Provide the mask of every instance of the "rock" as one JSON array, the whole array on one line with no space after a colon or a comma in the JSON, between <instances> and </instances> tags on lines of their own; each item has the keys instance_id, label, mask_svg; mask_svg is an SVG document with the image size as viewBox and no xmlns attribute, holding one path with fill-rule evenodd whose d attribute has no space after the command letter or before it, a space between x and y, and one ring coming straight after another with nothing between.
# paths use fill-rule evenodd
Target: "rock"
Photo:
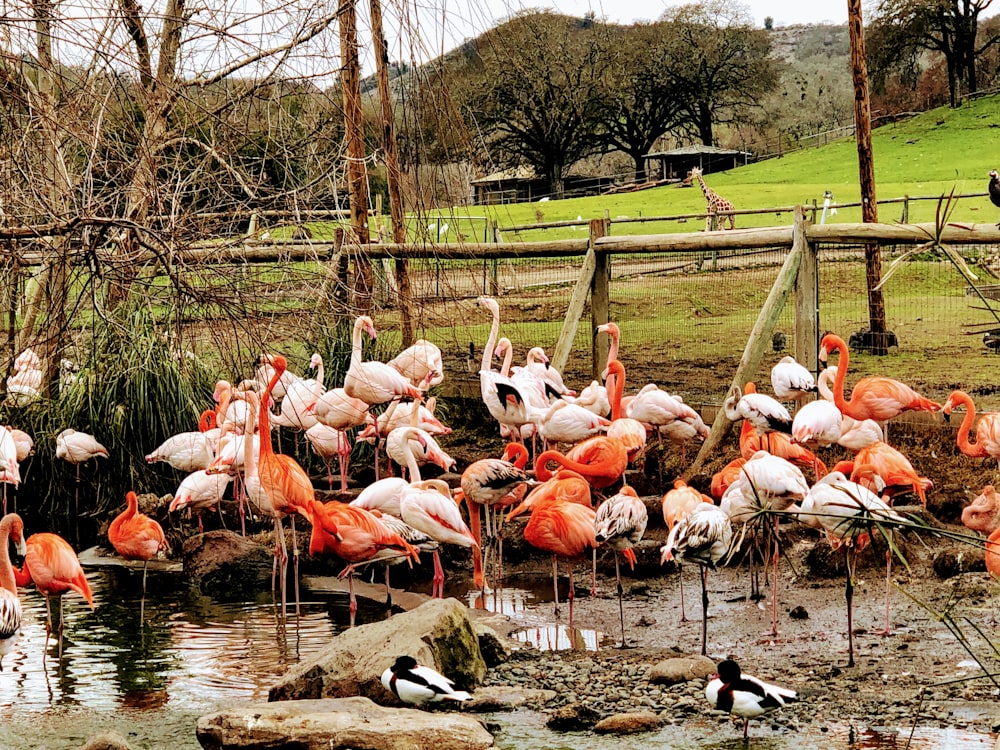
<instances>
[{"instance_id":1,"label":"rock","mask_svg":"<svg viewBox=\"0 0 1000 750\"><path fill-rule=\"evenodd\" d=\"M298 750L330 750L338 748L364 748L370 750L476 750L493 747L493 738L476 718L452 712L380 707L365 697L291 701L243 707L202 717L197 722L196 734L201 746L207 750L294 748Z\"/></svg>"},{"instance_id":2,"label":"rock","mask_svg":"<svg viewBox=\"0 0 1000 750\"><path fill-rule=\"evenodd\" d=\"M548 728L558 731L576 731L591 728L596 724L600 717L597 711L580 702L575 702L559 708L551 713L546 723Z\"/></svg>"},{"instance_id":3,"label":"rock","mask_svg":"<svg viewBox=\"0 0 1000 750\"><path fill-rule=\"evenodd\" d=\"M716 663L707 657L699 655L695 656L677 657L664 660L653 666L649 674L649 682L653 684L661 684L672 685L693 680L706 678L716 671Z\"/></svg>"},{"instance_id":4,"label":"rock","mask_svg":"<svg viewBox=\"0 0 1000 750\"><path fill-rule=\"evenodd\" d=\"M484 621L478 619L473 621L473 628L478 640L481 654L488 668L493 668L509 660L512 652L511 640L502 636Z\"/></svg>"},{"instance_id":5,"label":"rock","mask_svg":"<svg viewBox=\"0 0 1000 750\"><path fill-rule=\"evenodd\" d=\"M111 731L107 731L100 734L92 738L85 744L78 749L80 750L132 750L123 736Z\"/></svg>"},{"instance_id":6,"label":"rock","mask_svg":"<svg viewBox=\"0 0 1000 750\"><path fill-rule=\"evenodd\" d=\"M936 552L933 558L933 569L939 578L946 579L967 572L978 572L985 571L985 550L967 545L957 545Z\"/></svg>"},{"instance_id":7,"label":"rock","mask_svg":"<svg viewBox=\"0 0 1000 750\"><path fill-rule=\"evenodd\" d=\"M351 628L333 639L328 647L310 659L295 666L269 691L269 701L365 696L383 704L399 705L394 696L385 690L380 681L381 674L400 655L411 655L420 663L435 669L454 681L458 689L471 690L481 683L486 672L486 666L466 607L455 598L431 600L408 612L396 614L387 620Z\"/></svg>"},{"instance_id":8,"label":"rock","mask_svg":"<svg viewBox=\"0 0 1000 750\"><path fill-rule=\"evenodd\" d=\"M604 734L629 734L657 730L662 724L662 720L653 711L641 710L611 715L600 721L593 728L594 732Z\"/></svg>"},{"instance_id":9,"label":"rock","mask_svg":"<svg viewBox=\"0 0 1000 750\"><path fill-rule=\"evenodd\" d=\"M186 575L205 592L223 592L230 597L242 593L251 593L255 595L270 579L273 556L272 551L259 544L228 530L214 530L192 536L185 540L183 547L184 570Z\"/></svg>"},{"instance_id":10,"label":"rock","mask_svg":"<svg viewBox=\"0 0 1000 750\"><path fill-rule=\"evenodd\" d=\"M479 688L474 692L472 700L463 704L463 709L476 712L486 712L511 710L529 705L535 709L555 699L558 695L555 690L536 689L511 686L493 685Z\"/></svg>"}]
</instances>

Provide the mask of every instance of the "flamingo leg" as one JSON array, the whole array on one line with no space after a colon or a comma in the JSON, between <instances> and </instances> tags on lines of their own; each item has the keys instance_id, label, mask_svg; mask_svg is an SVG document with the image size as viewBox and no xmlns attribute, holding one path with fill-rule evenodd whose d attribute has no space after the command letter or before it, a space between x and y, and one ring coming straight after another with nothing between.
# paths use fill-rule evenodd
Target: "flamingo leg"
<instances>
[{"instance_id":1,"label":"flamingo leg","mask_svg":"<svg viewBox=\"0 0 1000 750\"><path fill-rule=\"evenodd\" d=\"M144 603L146 592L147 569L148 561L144 561L143 572L143 576L142 593L140 605L140 625L144 624Z\"/></svg>"},{"instance_id":2,"label":"flamingo leg","mask_svg":"<svg viewBox=\"0 0 1000 750\"><path fill-rule=\"evenodd\" d=\"M75 511L77 516L79 516L79 505L78 498L79 494L80 474L80 464L78 463L76 464L75 487L74 497L75 501Z\"/></svg>"},{"instance_id":3,"label":"flamingo leg","mask_svg":"<svg viewBox=\"0 0 1000 750\"><path fill-rule=\"evenodd\" d=\"M338 458L340 473L340 486L341 492L347 492L347 484L349 460L349 454L347 455L339 454ZM332 477L331 479L331 490L332 488Z\"/></svg>"},{"instance_id":4,"label":"flamingo leg","mask_svg":"<svg viewBox=\"0 0 1000 750\"><path fill-rule=\"evenodd\" d=\"M286 544L282 526L279 518L276 517L276 532L278 535L278 543L280 546L280 588L281 610L281 618L284 619L287 613L287 563L288 557Z\"/></svg>"},{"instance_id":5,"label":"flamingo leg","mask_svg":"<svg viewBox=\"0 0 1000 750\"><path fill-rule=\"evenodd\" d=\"M682 612L680 621L683 623L687 622L685 606L684 591L682 575L682 566L680 562L677 563L678 573L678 581L680 593L680 600Z\"/></svg>"},{"instance_id":6,"label":"flamingo leg","mask_svg":"<svg viewBox=\"0 0 1000 750\"><path fill-rule=\"evenodd\" d=\"M848 631L849 653L848 667L854 667L853 628L853 547L847 547L846 556L847 562L846 566L847 570L846 577L845 597L847 605L848 621Z\"/></svg>"},{"instance_id":7,"label":"flamingo leg","mask_svg":"<svg viewBox=\"0 0 1000 750\"><path fill-rule=\"evenodd\" d=\"M766 636L778 636L777 623L778 582L779 545L778 538L778 529L779 523L777 518L775 518L774 525L774 548L772 560L772 629L764 634Z\"/></svg>"},{"instance_id":8,"label":"flamingo leg","mask_svg":"<svg viewBox=\"0 0 1000 750\"><path fill-rule=\"evenodd\" d=\"M596 597L597 593L596 588L596 563L597 551L596 546L592 551L592 556L591 597Z\"/></svg>"},{"instance_id":9,"label":"flamingo leg","mask_svg":"<svg viewBox=\"0 0 1000 750\"><path fill-rule=\"evenodd\" d=\"M384 568L384 579L386 587L386 608L391 614L392 601L391 597L390 576L390 567L389 563L385 563Z\"/></svg>"},{"instance_id":10,"label":"flamingo leg","mask_svg":"<svg viewBox=\"0 0 1000 750\"><path fill-rule=\"evenodd\" d=\"M7 484L5 481L3 484L3 512L5 516L7 513Z\"/></svg>"},{"instance_id":11,"label":"flamingo leg","mask_svg":"<svg viewBox=\"0 0 1000 750\"><path fill-rule=\"evenodd\" d=\"M299 550L297 544L297 539L295 523L295 516L291 514L290 518L293 540L293 566L294 584L295 606L296 616L300 611L299 578Z\"/></svg>"},{"instance_id":12,"label":"flamingo leg","mask_svg":"<svg viewBox=\"0 0 1000 750\"><path fill-rule=\"evenodd\" d=\"M58 657L61 662L63 652L63 641L64 621L63 598L60 594L59 598L59 613L58 636Z\"/></svg>"},{"instance_id":13,"label":"flamingo leg","mask_svg":"<svg viewBox=\"0 0 1000 750\"><path fill-rule=\"evenodd\" d=\"M885 637L891 635L890 607L891 585L891 570L892 556L891 549L886 549L886 584L885 607L885 629L877 634Z\"/></svg>"},{"instance_id":14,"label":"flamingo leg","mask_svg":"<svg viewBox=\"0 0 1000 750\"><path fill-rule=\"evenodd\" d=\"M557 557L553 554L552 558L553 572L553 583L554 605L554 615L558 617L559 613L558 586Z\"/></svg>"},{"instance_id":15,"label":"flamingo leg","mask_svg":"<svg viewBox=\"0 0 1000 750\"><path fill-rule=\"evenodd\" d=\"M572 562L570 562L569 569L569 588L567 596L569 612L569 621L568 626L571 632L573 629L573 605L575 597L573 578L573 567Z\"/></svg>"},{"instance_id":16,"label":"flamingo leg","mask_svg":"<svg viewBox=\"0 0 1000 750\"><path fill-rule=\"evenodd\" d=\"M622 627L622 642L620 648L627 648L627 644L625 634L625 629L623 603L623 587L621 582L620 569L620 565L617 550L615 553L615 561L617 585L617 591L619 602L621 629Z\"/></svg>"},{"instance_id":17,"label":"flamingo leg","mask_svg":"<svg viewBox=\"0 0 1000 750\"><path fill-rule=\"evenodd\" d=\"M703 611L702 634L702 648L701 655L707 656L707 609L708 605L707 582L707 568L703 567L701 571L702 601Z\"/></svg>"},{"instance_id":18,"label":"flamingo leg","mask_svg":"<svg viewBox=\"0 0 1000 750\"><path fill-rule=\"evenodd\" d=\"M436 548L433 552L433 559L434 569L432 591L432 598L443 598L443 593L444 573L438 550Z\"/></svg>"}]
</instances>

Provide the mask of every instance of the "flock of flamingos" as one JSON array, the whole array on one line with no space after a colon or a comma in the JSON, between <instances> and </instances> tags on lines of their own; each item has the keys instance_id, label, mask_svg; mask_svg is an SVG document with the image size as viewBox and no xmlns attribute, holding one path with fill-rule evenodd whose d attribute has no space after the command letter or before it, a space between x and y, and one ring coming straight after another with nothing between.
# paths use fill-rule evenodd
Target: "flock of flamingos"
<instances>
[{"instance_id":1,"label":"flock of flamingos","mask_svg":"<svg viewBox=\"0 0 1000 750\"><path fill-rule=\"evenodd\" d=\"M384 564L387 591L391 564L418 562L420 553L429 550L434 562L433 594L442 596L444 575L437 549L444 543L472 549L475 586L502 585L503 521L530 512L523 534L529 544L552 556L554 595L558 614L558 560L579 560L605 544L631 564L647 524L647 506L625 479L627 466L641 458L650 435L683 446L709 434L699 415L679 398L651 384L626 397L624 365L618 360L619 328L612 322L597 329L612 338L604 385L596 380L578 393L567 388L540 348L529 350L525 367L512 367L513 347L500 333L498 302L483 296L477 303L493 318L479 373L483 401L509 443L502 457L477 460L466 468L456 491L441 479L421 479L421 466L431 462L449 471L455 464L434 438L450 431L435 416L426 391L444 378L440 349L423 339L387 363L362 359L363 337L377 335L371 319L362 315L354 322L352 358L342 387L325 389L320 356L313 355L316 379L295 377L281 355L264 355L254 378L237 384L218 382L215 407L204 412L197 430L174 435L146 457L186 473L169 508L202 511L217 506L234 477L244 533L246 508L273 519L275 546L272 585L278 579L283 614L287 603L285 518L291 526L296 603L298 554L297 517L310 523L309 552L343 559L350 584L352 626L356 610L352 576L357 565ZM909 522L890 507L894 494L914 492L924 504L929 483L885 438L885 423L905 410L944 411L966 408L957 444L968 455L1000 458L1000 414L977 414L970 396L955 390L943 405L927 399L903 383L883 376L856 381L849 400L844 397L849 355L843 339L828 333L821 341L821 360L839 351L838 366L824 369L818 380L788 356L771 370L774 397L757 392L752 382L730 391L723 405L730 420L742 420L739 457L713 477L710 497L677 480L661 501L669 535L661 559L695 562L702 569L702 653L707 651L707 570L724 564L752 538L772 566L772 630L777 633L779 522L795 520L820 530L833 546L846 549L849 663L853 665L851 596L854 558L876 532L886 537ZM42 533L23 538L23 523L15 513L0 520L0 658L11 649L22 619L18 587L33 583L46 597L48 637L53 625L48 599L74 590L94 606L89 587L73 548L56 534ZM274 452L272 429L282 426L301 430L326 464L332 490L331 461L339 460L341 490L345 490L354 440L374 441L376 480L349 503L319 500L309 475L290 455ZM108 539L122 557L147 562L167 548L161 526L138 511L135 492L127 493L127 509L110 524ZM1000 574L996 496L988 486L962 517L971 528L989 533L986 561L990 573ZM30 437L6 428L0 434L0 480L16 483ZM109 454L92 436L68 429L60 434L58 456L76 464ZM838 444L856 454L828 469L812 450ZM405 469L405 476L380 477L381 451ZM25 559L20 571L10 562L10 541ZM617 586L624 646L625 623L620 572ZM15 376L39 362L20 358ZM571 621L574 590L570 566L569 613ZM503 357L502 368L493 369L493 357ZM533 451L533 473L525 469ZM968 440L975 421L975 442Z\"/></svg>"}]
</instances>

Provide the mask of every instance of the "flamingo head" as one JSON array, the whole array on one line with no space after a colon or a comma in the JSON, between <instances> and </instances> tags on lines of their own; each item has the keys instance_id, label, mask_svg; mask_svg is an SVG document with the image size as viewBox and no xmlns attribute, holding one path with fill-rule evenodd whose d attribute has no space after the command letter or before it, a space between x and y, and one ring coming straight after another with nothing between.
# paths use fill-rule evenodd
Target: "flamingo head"
<instances>
[{"instance_id":1,"label":"flamingo head","mask_svg":"<svg viewBox=\"0 0 1000 750\"><path fill-rule=\"evenodd\" d=\"M221 403L227 394L231 394L232 390L232 385L228 381L222 380L217 381L215 389L213 393L213 400L217 403Z\"/></svg>"},{"instance_id":2,"label":"flamingo head","mask_svg":"<svg viewBox=\"0 0 1000 750\"><path fill-rule=\"evenodd\" d=\"M313 369L317 369L323 365L323 361L321 355L318 353L313 353L310 359L309 367Z\"/></svg>"},{"instance_id":3,"label":"flamingo head","mask_svg":"<svg viewBox=\"0 0 1000 750\"><path fill-rule=\"evenodd\" d=\"M511 341L507 337L502 337L497 344L494 351L494 356L498 358L503 358L512 347Z\"/></svg>"},{"instance_id":4,"label":"flamingo head","mask_svg":"<svg viewBox=\"0 0 1000 750\"><path fill-rule=\"evenodd\" d=\"M132 503L138 504L138 499L136 493L133 491L128 491L126 495L126 503L131 505Z\"/></svg>"},{"instance_id":5,"label":"flamingo head","mask_svg":"<svg viewBox=\"0 0 1000 750\"><path fill-rule=\"evenodd\" d=\"M534 347L528 351L527 358L529 362L539 362L543 364L548 368L550 365L550 360L541 347Z\"/></svg>"},{"instance_id":6,"label":"flamingo head","mask_svg":"<svg viewBox=\"0 0 1000 750\"><path fill-rule=\"evenodd\" d=\"M477 304L495 315L499 315L499 304L495 299L483 296L477 299Z\"/></svg>"},{"instance_id":7,"label":"flamingo head","mask_svg":"<svg viewBox=\"0 0 1000 750\"><path fill-rule=\"evenodd\" d=\"M839 352L843 345L843 341L838 337L831 333L827 333L822 339L818 357L819 361L824 368L826 364L829 353Z\"/></svg>"},{"instance_id":8,"label":"flamingo head","mask_svg":"<svg viewBox=\"0 0 1000 750\"><path fill-rule=\"evenodd\" d=\"M377 338L377 333L372 318L368 316L359 316L356 321L356 325L369 335L369 337L373 340Z\"/></svg>"},{"instance_id":9,"label":"flamingo head","mask_svg":"<svg viewBox=\"0 0 1000 750\"><path fill-rule=\"evenodd\" d=\"M271 363L274 369L278 373L284 373L287 369L287 361L285 357L281 355L273 355L271 358Z\"/></svg>"},{"instance_id":10,"label":"flamingo head","mask_svg":"<svg viewBox=\"0 0 1000 750\"><path fill-rule=\"evenodd\" d=\"M605 333L613 338L620 337L620 330L617 324L613 322L609 322L598 326L595 330L595 337L601 333Z\"/></svg>"},{"instance_id":11,"label":"flamingo head","mask_svg":"<svg viewBox=\"0 0 1000 750\"><path fill-rule=\"evenodd\" d=\"M24 557L26 554L26 548L23 533L23 522L20 516L15 513L11 513L4 517L3 521L0 526L6 526L8 533L8 538L15 543L16 551L19 556Z\"/></svg>"},{"instance_id":12,"label":"flamingo head","mask_svg":"<svg viewBox=\"0 0 1000 750\"><path fill-rule=\"evenodd\" d=\"M743 391L744 395L757 393L755 382L749 381L744 385Z\"/></svg>"}]
</instances>

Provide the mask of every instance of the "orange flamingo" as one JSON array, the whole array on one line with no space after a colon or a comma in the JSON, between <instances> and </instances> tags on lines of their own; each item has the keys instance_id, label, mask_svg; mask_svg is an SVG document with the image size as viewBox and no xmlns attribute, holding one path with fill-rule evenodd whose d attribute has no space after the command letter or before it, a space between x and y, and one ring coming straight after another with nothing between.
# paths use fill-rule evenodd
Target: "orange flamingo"
<instances>
[{"instance_id":1,"label":"orange flamingo","mask_svg":"<svg viewBox=\"0 0 1000 750\"><path fill-rule=\"evenodd\" d=\"M989 537L986 543L986 548L985 561L987 570L992 577L1000 577L1000 529L996 529Z\"/></svg>"},{"instance_id":2,"label":"orange flamingo","mask_svg":"<svg viewBox=\"0 0 1000 750\"><path fill-rule=\"evenodd\" d=\"M26 550L23 538L23 522L17 514L11 513L0 519L0 671L2 671L2 657L11 651L21 627L22 615L22 606L18 595L14 572L9 555L9 542L14 541L19 554L25 554Z\"/></svg>"},{"instance_id":3,"label":"orange flamingo","mask_svg":"<svg viewBox=\"0 0 1000 750\"><path fill-rule=\"evenodd\" d=\"M522 470L528 459L528 450L522 443L508 443L502 459L483 459L470 464L462 474L460 491L455 494L456 500L463 498L467 501L469 509L470 529L480 546L473 547L474 583L482 590L485 585L483 556L481 552L482 536L480 521L480 507L484 510L486 517L486 535L488 542L497 541L499 545L497 580L502 579L502 535L499 521L503 517L495 517L495 510L518 502L524 495L530 477Z\"/></svg>"},{"instance_id":4,"label":"orange flamingo","mask_svg":"<svg viewBox=\"0 0 1000 750\"><path fill-rule=\"evenodd\" d=\"M575 596L573 581L572 561L581 557L590 548L596 548L595 527L596 513L589 507L576 502L565 501L554 496L547 496L533 504L531 516L524 530L524 538L531 546L551 554L553 563L553 588L555 615L559 615L558 600L558 557L570 560L568 599L569 603L569 628L573 627L573 603ZM508 521L515 513L516 509L508 517Z\"/></svg>"},{"instance_id":5,"label":"orange flamingo","mask_svg":"<svg viewBox=\"0 0 1000 750\"><path fill-rule=\"evenodd\" d=\"M287 361L282 355L276 355L270 358L274 373L260 401L258 422L260 438L260 450L257 468L261 489L268 498L275 512L277 521L276 525L280 530L280 515L290 515L293 540L293 571L294 575L296 607L299 603L298 580L298 551L295 526L295 514L304 512L315 499L315 492L307 473L290 455L274 453L271 439L268 404L273 390L287 368ZM283 616L286 610L287 594L286 573L287 555L283 555L281 562L281 599ZM336 534L336 529L331 529L329 533Z\"/></svg>"},{"instance_id":6,"label":"orange flamingo","mask_svg":"<svg viewBox=\"0 0 1000 750\"><path fill-rule=\"evenodd\" d=\"M664 494L661 502L663 517L669 533L679 521L688 518L695 509L702 503L714 504L712 499L690 486L683 479L676 479L671 490ZM681 622L687 622L685 606L683 583L681 575L681 560L677 560L681 607ZM744 463L743 459L738 459Z\"/></svg>"},{"instance_id":7,"label":"orange flamingo","mask_svg":"<svg viewBox=\"0 0 1000 750\"><path fill-rule=\"evenodd\" d=\"M885 377L865 377L855 384L849 401L844 398L844 385L849 363L849 350L843 339L829 332L822 338L819 360L825 363L828 353L840 352L837 375L833 385L834 402L844 415L860 420L871 419L883 423L907 410L938 411L942 408L940 404L924 397L913 389L900 381Z\"/></svg>"},{"instance_id":8,"label":"orange flamingo","mask_svg":"<svg viewBox=\"0 0 1000 750\"><path fill-rule=\"evenodd\" d=\"M18 586L25 586L32 582L45 598L47 618L46 623L46 641L52 631L52 617L50 605L50 596L57 596L59 601L58 650L60 659L62 654L62 639L64 627L63 610L63 594L69 591L75 591L85 598L92 610L94 606L92 593L76 554L67 541L52 533L37 533L26 539L25 557L21 570L14 568L14 575Z\"/></svg>"},{"instance_id":9,"label":"orange flamingo","mask_svg":"<svg viewBox=\"0 0 1000 750\"><path fill-rule=\"evenodd\" d=\"M418 550L388 528L372 513L362 508L335 501L324 503L313 500L304 512L312 524L312 533L309 550L312 555L333 554L346 561L348 565L339 577L348 577L350 597L350 626L354 627L357 605L353 584L355 565L373 559L381 550L392 550L419 562Z\"/></svg>"},{"instance_id":10,"label":"orange flamingo","mask_svg":"<svg viewBox=\"0 0 1000 750\"><path fill-rule=\"evenodd\" d=\"M146 591L146 581L148 561L156 556L158 552L168 548L163 530L159 523L148 516L139 512L137 496L134 491L129 491L126 496L127 508L112 521L108 531L108 539L118 554L128 560L143 560L143 579L142 590L144 598Z\"/></svg>"},{"instance_id":11,"label":"orange flamingo","mask_svg":"<svg viewBox=\"0 0 1000 750\"><path fill-rule=\"evenodd\" d=\"M892 496L911 491L917 495L922 505L926 509L926 490L932 487L931 480L918 474L905 455L883 442L878 441L858 452L852 462L839 462L837 466L854 481L880 494ZM876 475L884 485L878 487L875 479Z\"/></svg>"},{"instance_id":12,"label":"orange flamingo","mask_svg":"<svg viewBox=\"0 0 1000 750\"><path fill-rule=\"evenodd\" d=\"M799 444L792 442L792 437L784 433L778 432L772 432L767 435L767 448L762 448L771 454L785 459L803 469L812 469L817 480L823 476L827 471L825 464L811 451ZM754 427L748 420L744 420L739 438L741 456L748 461L757 451L762 449L761 441Z\"/></svg>"},{"instance_id":13,"label":"orange flamingo","mask_svg":"<svg viewBox=\"0 0 1000 750\"><path fill-rule=\"evenodd\" d=\"M607 430L607 437L619 440L626 449L628 463L634 462L646 446L646 426L638 420L623 416L622 409L623 395L626 381L624 364L617 360L610 360L607 365L607 379L608 397L612 408L611 424Z\"/></svg>"},{"instance_id":14,"label":"orange flamingo","mask_svg":"<svg viewBox=\"0 0 1000 750\"><path fill-rule=\"evenodd\" d=\"M710 490L712 496L717 501L721 500L729 486L741 476L743 466L747 460L739 456L713 475Z\"/></svg>"},{"instance_id":15,"label":"orange flamingo","mask_svg":"<svg viewBox=\"0 0 1000 750\"><path fill-rule=\"evenodd\" d=\"M954 408L962 405L966 406L966 413L960 426L956 438L958 447L963 454L973 457L990 457L1000 460L1000 413L985 413L980 415L975 429L976 439L975 443L969 443L969 433L976 418L976 411L974 403L968 394L960 390L955 390L949 396L942 410L947 421Z\"/></svg>"},{"instance_id":16,"label":"orange flamingo","mask_svg":"<svg viewBox=\"0 0 1000 750\"><path fill-rule=\"evenodd\" d=\"M594 489L605 489L619 480L624 474L628 461L627 450L621 441L607 436L595 436L577 445L565 455L556 450L543 451L535 461L536 477L543 482L554 476L546 465L552 461L585 477Z\"/></svg>"}]
</instances>

